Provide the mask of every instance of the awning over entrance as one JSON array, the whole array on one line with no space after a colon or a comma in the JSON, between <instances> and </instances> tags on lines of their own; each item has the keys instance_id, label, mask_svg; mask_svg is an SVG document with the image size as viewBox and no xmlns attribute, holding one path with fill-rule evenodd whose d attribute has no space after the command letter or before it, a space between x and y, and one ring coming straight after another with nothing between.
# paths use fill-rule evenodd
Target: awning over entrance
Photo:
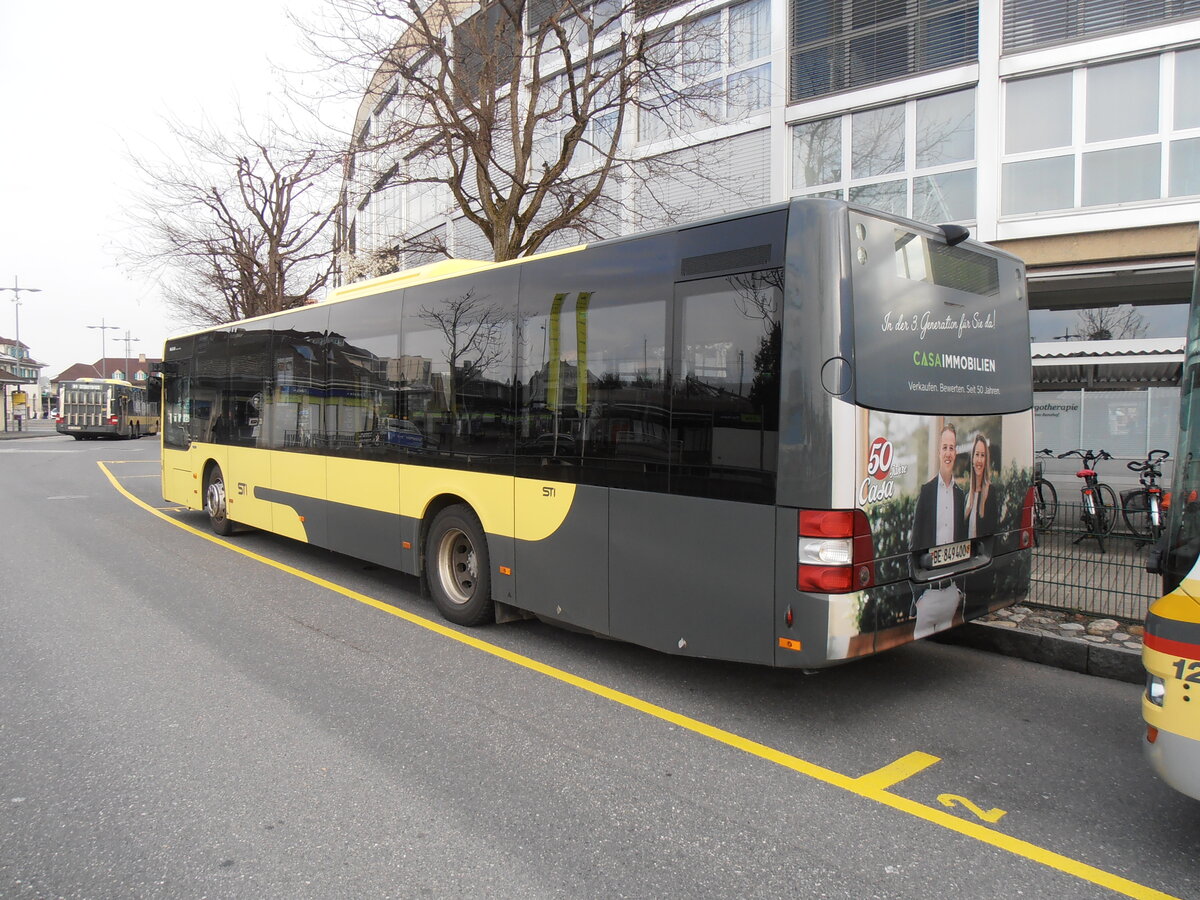
<instances>
[{"instance_id":1,"label":"awning over entrance","mask_svg":"<svg viewBox=\"0 0 1200 900\"><path fill-rule=\"evenodd\" d=\"M1172 338L1098 341L1070 341L1033 343L1031 347L1034 386L1035 390L1088 389L1106 390L1154 387L1177 387L1181 380L1185 346L1185 337Z\"/></svg>"},{"instance_id":2,"label":"awning over entrance","mask_svg":"<svg viewBox=\"0 0 1200 900\"><path fill-rule=\"evenodd\" d=\"M1031 309L1099 306L1118 303L1139 302L1145 303L1187 302L1190 298L1195 267L1192 259L1167 258L1141 260L1124 263L1100 263L1037 267L1030 266L1028 273Z\"/></svg>"}]
</instances>

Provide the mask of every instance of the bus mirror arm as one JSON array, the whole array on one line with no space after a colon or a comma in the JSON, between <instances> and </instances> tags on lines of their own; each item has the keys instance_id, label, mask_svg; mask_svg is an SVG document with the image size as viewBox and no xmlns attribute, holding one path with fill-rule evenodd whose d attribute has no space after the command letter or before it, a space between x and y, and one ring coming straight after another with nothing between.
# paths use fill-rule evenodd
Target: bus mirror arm
<instances>
[{"instance_id":1,"label":"bus mirror arm","mask_svg":"<svg viewBox=\"0 0 1200 900\"><path fill-rule=\"evenodd\" d=\"M951 224L943 224L938 226L946 238L947 245L953 247L965 241L970 235L970 230L962 226Z\"/></svg>"}]
</instances>

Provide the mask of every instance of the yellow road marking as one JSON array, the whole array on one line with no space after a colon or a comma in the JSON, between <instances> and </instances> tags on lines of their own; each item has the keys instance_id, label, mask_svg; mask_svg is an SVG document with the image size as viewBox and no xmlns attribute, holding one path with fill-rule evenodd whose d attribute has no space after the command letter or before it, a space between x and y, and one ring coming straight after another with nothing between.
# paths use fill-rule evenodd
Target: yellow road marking
<instances>
[{"instance_id":1,"label":"yellow road marking","mask_svg":"<svg viewBox=\"0 0 1200 900\"><path fill-rule=\"evenodd\" d=\"M940 794L937 799L943 806L950 807L961 805L982 820L995 824L1001 818L1006 815L1006 811L998 808L994 808L985 811L969 799L958 795L948 794Z\"/></svg>"},{"instance_id":2,"label":"yellow road marking","mask_svg":"<svg viewBox=\"0 0 1200 900\"><path fill-rule=\"evenodd\" d=\"M924 752L915 751L875 771L859 777L856 781L861 786L884 790L939 762L940 758Z\"/></svg>"},{"instance_id":3,"label":"yellow road marking","mask_svg":"<svg viewBox=\"0 0 1200 900\"><path fill-rule=\"evenodd\" d=\"M814 779L1045 866L1138 900L1180 900L1173 896L1039 846L892 793L871 783L870 775L859 778L848 776L728 731L522 655L360 593L243 548L173 518L137 498L123 487L102 461L97 463L117 491L141 508L178 528L253 560L396 617L434 633L548 677Z\"/></svg>"}]
</instances>

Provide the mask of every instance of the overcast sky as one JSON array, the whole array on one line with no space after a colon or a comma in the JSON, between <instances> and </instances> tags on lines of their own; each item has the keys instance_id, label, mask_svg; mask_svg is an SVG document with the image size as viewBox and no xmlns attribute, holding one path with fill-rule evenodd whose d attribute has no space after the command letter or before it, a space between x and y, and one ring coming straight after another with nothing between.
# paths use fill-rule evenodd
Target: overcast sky
<instances>
[{"instance_id":1,"label":"overcast sky","mask_svg":"<svg viewBox=\"0 0 1200 900\"><path fill-rule=\"evenodd\" d=\"M137 183L128 160L127 146L144 155L165 146L162 116L172 114L191 124L203 116L216 123L230 122L239 103L248 116L262 113L281 97L282 76L274 66L295 70L303 65L295 29L284 15L288 7L309 15L321 0L212 0L195 6L150 0L25 2L4 0L0 6L0 285L38 287L39 293L22 293L18 311L11 290L0 292L0 335L15 338L19 311L20 338L50 378L75 362L93 362L100 357L104 334L109 357L125 356L125 334L134 339L129 354L160 357L164 338L180 329L163 307L157 285L126 272L115 252L123 209ZM117 329L88 329L104 323Z\"/></svg>"}]
</instances>

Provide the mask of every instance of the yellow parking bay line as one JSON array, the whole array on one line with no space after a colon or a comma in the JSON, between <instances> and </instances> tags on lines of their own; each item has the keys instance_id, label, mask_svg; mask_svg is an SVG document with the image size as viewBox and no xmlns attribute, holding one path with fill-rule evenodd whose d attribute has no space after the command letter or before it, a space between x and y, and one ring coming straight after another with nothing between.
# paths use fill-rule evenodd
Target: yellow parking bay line
<instances>
[{"instance_id":1,"label":"yellow parking bay line","mask_svg":"<svg viewBox=\"0 0 1200 900\"><path fill-rule=\"evenodd\" d=\"M914 753L865 776L851 777L701 721L520 654L290 566L255 553L178 520L144 502L126 490L103 462L97 463L117 491L142 509L181 529L241 555L505 661L540 674L777 765L1031 861L1138 900L1179 900L1165 893L996 830L889 792L886 788L938 760L928 754Z\"/></svg>"},{"instance_id":2,"label":"yellow parking bay line","mask_svg":"<svg viewBox=\"0 0 1200 900\"><path fill-rule=\"evenodd\" d=\"M940 761L940 758L924 752L914 751L888 765L860 777L855 781L861 786L885 790Z\"/></svg>"}]
</instances>

